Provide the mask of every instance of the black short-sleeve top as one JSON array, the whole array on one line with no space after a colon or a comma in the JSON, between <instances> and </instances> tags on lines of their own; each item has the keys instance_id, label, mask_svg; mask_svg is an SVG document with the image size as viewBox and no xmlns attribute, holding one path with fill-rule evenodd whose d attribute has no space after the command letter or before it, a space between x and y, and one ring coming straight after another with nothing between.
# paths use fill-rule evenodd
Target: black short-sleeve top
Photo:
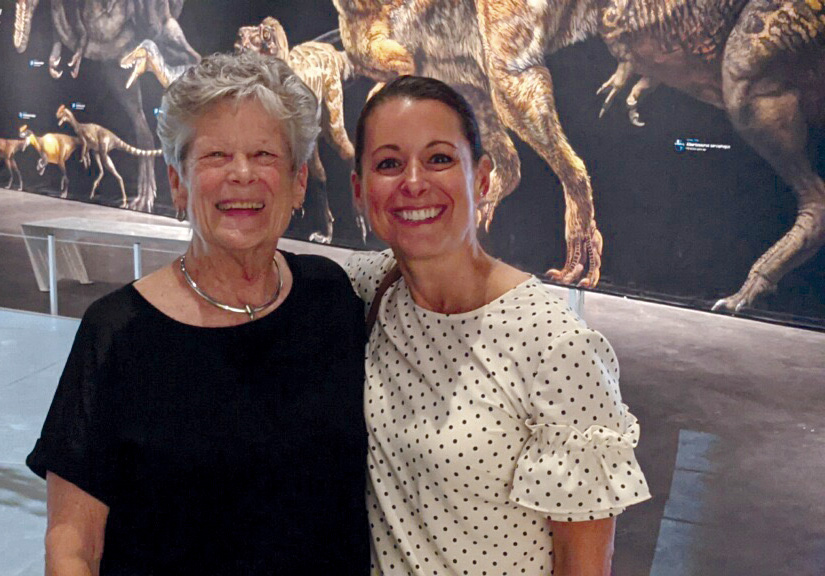
<instances>
[{"instance_id":1,"label":"black short-sleeve top","mask_svg":"<svg viewBox=\"0 0 825 576\"><path fill-rule=\"evenodd\" d=\"M51 470L109 506L101 574L368 574L369 540L364 501L366 438L363 416L364 348L363 307L342 270L328 259L284 253L294 277L293 289L279 308L263 318L235 327L205 328L182 324L162 314L129 285L95 302L84 316L39 439L26 464L42 478Z\"/></svg>"}]
</instances>

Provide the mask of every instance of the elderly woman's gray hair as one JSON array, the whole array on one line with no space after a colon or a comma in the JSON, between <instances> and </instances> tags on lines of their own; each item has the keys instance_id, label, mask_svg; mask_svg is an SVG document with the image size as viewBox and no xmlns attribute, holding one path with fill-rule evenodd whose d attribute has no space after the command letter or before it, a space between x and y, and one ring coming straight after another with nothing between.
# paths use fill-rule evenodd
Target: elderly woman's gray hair
<instances>
[{"instance_id":1,"label":"elderly woman's gray hair","mask_svg":"<svg viewBox=\"0 0 825 576\"><path fill-rule=\"evenodd\" d=\"M183 164L194 135L194 122L214 104L227 98L238 101L248 98L255 98L268 113L280 121L293 158L293 168L296 169L309 160L320 131L320 119L318 102L314 94L282 60L252 52L238 54L216 54L206 57L197 65L190 68L167 88L163 96L158 118L157 133L161 141L165 161L183 176Z\"/></svg>"}]
</instances>

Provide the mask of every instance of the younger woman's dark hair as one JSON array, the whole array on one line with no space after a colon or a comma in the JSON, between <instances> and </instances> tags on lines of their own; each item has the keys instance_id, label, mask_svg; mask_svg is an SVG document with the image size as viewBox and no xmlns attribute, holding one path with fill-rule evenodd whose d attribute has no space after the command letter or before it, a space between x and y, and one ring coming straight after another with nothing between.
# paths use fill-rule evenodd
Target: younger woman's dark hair
<instances>
[{"instance_id":1,"label":"younger woman's dark hair","mask_svg":"<svg viewBox=\"0 0 825 576\"><path fill-rule=\"evenodd\" d=\"M465 98L452 88L443 82L432 78L406 75L402 75L389 82L366 103L359 117L356 130L354 167L356 174L360 177L362 173L362 165L361 160L364 152L366 123L375 110L384 103L393 99L409 99L414 101L433 100L440 102L452 109L458 115L463 134L469 143L473 160L477 163L484 154L478 124L472 108Z\"/></svg>"}]
</instances>

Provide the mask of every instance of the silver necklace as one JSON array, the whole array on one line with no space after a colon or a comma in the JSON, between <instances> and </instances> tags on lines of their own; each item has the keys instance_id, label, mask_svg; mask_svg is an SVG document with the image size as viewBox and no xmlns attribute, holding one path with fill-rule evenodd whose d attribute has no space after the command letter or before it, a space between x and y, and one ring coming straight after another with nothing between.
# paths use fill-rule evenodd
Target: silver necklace
<instances>
[{"instance_id":1,"label":"silver necklace","mask_svg":"<svg viewBox=\"0 0 825 576\"><path fill-rule=\"evenodd\" d=\"M189 286L193 289L194 292L209 303L223 310L236 313L243 313L248 315L250 320L254 320L256 314L268 308L278 300L283 284L283 279L277 259L276 255L273 255L273 261L278 277L278 284L273 295L270 300L260 306L253 307L248 304L241 308L232 306L219 302L201 290L190 276L185 266L185 255L180 256L180 269Z\"/></svg>"}]
</instances>

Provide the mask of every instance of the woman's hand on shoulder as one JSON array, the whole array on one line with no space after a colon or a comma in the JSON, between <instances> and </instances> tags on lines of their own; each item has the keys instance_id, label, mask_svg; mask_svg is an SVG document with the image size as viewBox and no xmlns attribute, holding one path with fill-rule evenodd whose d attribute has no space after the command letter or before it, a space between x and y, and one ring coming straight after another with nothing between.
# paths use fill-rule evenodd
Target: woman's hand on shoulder
<instances>
[{"instance_id":1,"label":"woman's hand on shoulder","mask_svg":"<svg viewBox=\"0 0 825 576\"><path fill-rule=\"evenodd\" d=\"M51 472L47 472L47 508L48 522L46 534L46 576L98 575L103 551L105 526L109 510L107 506L74 484Z\"/></svg>"}]
</instances>

